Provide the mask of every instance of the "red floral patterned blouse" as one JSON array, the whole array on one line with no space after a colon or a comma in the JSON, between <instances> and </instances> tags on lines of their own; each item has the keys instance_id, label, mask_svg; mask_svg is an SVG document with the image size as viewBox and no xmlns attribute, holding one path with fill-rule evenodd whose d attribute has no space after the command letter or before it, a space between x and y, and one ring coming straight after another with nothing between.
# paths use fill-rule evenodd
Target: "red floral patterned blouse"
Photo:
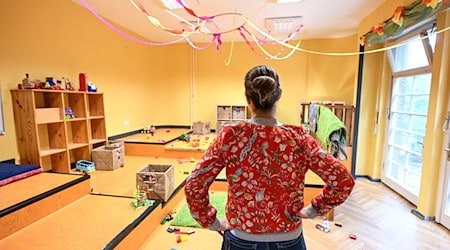
<instances>
[{"instance_id":1,"label":"red floral patterned blouse","mask_svg":"<svg viewBox=\"0 0 450 250\"><path fill-rule=\"evenodd\" d=\"M187 202L193 217L202 227L209 227L216 219L216 209L210 204L208 191L209 187L223 168L226 168L226 175L229 186L226 210L226 215L232 227L254 234L288 232L298 228L301 223L299 214L304 205L304 182L306 171L311 170L319 176L325 183L323 190L311 203L316 212L321 215L344 202L349 195L354 185L354 179L342 163L321 148L316 140L302 127L289 125L277 126L266 126L243 122L224 127L217 135L214 141L206 151L187 180L185 187L185 193Z\"/></svg>"}]
</instances>

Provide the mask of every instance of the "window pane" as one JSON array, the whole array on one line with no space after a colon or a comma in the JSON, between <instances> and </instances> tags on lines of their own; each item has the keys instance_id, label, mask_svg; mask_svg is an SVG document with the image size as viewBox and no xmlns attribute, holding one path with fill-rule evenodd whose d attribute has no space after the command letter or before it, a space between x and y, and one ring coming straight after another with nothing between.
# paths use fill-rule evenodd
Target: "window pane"
<instances>
[{"instance_id":1,"label":"window pane","mask_svg":"<svg viewBox=\"0 0 450 250\"><path fill-rule=\"evenodd\" d=\"M411 111L412 113L425 115L427 114L428 106L428 95L418 95L414 96L413 96L411 101L412 105L412 109Z\"/></svg>"},{"instance_id":2,"label":"window pane","mask_svg":"<svg viewBox=\"0 0 450 250\"><path fill-rule=\"evenodd\" d=\"M391 63L393 72L405 71L406 70L428 66L428 61L426 53L422 41L418 35L409 41L405 41L405 45L395 48L391 49L390 51L392 58Z\"/></svg>"},{"instance_id":3,"label":"window pane","mask_svg":"<svg viewBox=\"0 0 450 250\"><path fill-rule=\"evenodd\" d=\"M431 79L431 74L422 74L420 75L416 75L414 76L413 85L413 93L416 94L424 94L428 95L430 91Z\"/></svg>"},{"instance_id":4,"label":"window pane","mask_svg":"<svg viewBox=\"0 0 450 250\"><path fill-rule=\"evenodd\" d=\"M421 116L413 115L409 118L411 119L411 124L415 125L411 127L411 131L420 135L425 136L426 122L426 116Z\"/></svg>"}]
</instances>

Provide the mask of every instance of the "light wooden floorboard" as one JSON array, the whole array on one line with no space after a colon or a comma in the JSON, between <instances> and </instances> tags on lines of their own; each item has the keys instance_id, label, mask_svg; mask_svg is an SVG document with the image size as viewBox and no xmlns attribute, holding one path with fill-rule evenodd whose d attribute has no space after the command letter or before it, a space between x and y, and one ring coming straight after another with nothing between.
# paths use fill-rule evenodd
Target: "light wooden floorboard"
<instances>
[{"instance_id":1,"label":"light wooden floorboard","mask_svg":"<svg viewBox=\"0 0 450 250\"><path fill-rule=\"evenodd\" d=\"M383 184L362 179L357 179L355 188L347 202L335 210L335 220L331 223L331 233L324 233L314 227L322 219L304 220L304 234L308 249L316 250L327 249L365 249L374 249L378 250L393 249L397 250L410 249L450 249L450 231L433 221L422 221L410 212L415 207ZM188 242L176 243L175 236L166 231L168 224L159 227L142 246L142 250L152 249L159 250L174 248L178 250L188 249L205 250L220 249L221 239L219 235L206 229L196 229L195 235L190 235ZM349 234L355 234L358 238L354 240L349 238ZM338 227L334 223L339 223L343 227ZM184 199L181 205L185 203Z\"/></svg>"}]
</instances>

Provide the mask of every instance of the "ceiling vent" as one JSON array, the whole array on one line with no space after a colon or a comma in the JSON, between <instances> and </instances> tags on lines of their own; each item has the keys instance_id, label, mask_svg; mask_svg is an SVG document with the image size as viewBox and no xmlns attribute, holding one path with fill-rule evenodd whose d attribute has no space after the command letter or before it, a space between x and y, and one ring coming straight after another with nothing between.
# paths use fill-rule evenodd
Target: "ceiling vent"
<instances>
[{"instance_id":1,"label":"ceiling vent","mask_svg":"<svg viewBox=\"0 0 450 250\"><path fill-rule=\"evenodd\" d=\"M269 18L265 19L265 25L266 29L270 32L279 33L287 33L292 32L296 30L301 27L302 23L302 17L300 16L292 16L294 17L289 17Z\"/></svg>"}]
</instances>

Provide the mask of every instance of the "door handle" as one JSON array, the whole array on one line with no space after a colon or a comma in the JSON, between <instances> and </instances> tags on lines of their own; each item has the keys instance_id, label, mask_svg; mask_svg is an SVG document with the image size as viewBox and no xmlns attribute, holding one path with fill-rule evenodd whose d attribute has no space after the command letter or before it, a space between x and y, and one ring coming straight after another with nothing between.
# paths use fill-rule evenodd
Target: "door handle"
<instances>
[{"instance_id":1,"label":"door handle","mask_svg":"<svg viewBox=\"0 0 450 250\"><path fill-rule=\"evenodd\" d=\"M443 149L447 152L450 152L450 147Z\"/></svg>"}]
</instances>

